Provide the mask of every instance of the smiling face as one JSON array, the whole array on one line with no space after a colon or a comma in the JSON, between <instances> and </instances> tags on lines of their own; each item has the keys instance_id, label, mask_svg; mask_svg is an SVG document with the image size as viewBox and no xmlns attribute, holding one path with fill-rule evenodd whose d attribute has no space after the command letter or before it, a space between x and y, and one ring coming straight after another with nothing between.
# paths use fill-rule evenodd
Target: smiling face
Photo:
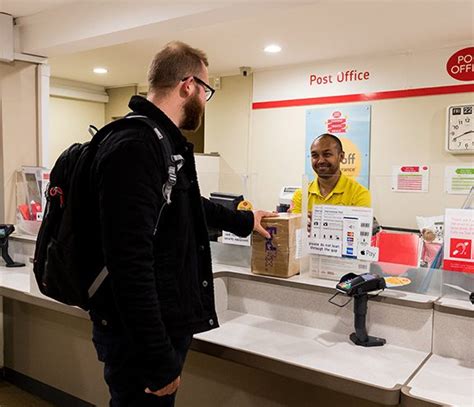
<instances>
[{"instance_id":1,"label":"smiling face","mask_svg":"<svg viewBox=\"0 0 474 407\"><path fill-rule=\"evenodd\" d=\"M316 139L311 146L311 162L313 170L317 173L318 177L323 178L328 178L340 174L340 165L344 157L344 152L340 150L337 142L330 137L323 137Z\"/></svg>"}]
</instances>

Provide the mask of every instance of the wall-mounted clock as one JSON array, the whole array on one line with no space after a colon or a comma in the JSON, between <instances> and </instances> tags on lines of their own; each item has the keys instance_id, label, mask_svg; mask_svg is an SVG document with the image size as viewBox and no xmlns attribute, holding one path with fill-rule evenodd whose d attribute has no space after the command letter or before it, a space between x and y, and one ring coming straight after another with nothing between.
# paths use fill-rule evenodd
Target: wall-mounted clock
<instances>
[{"instance_id":1,"label":"wall-mounted clock","mask_svg":"<svg viewBox=\"0 0 474 407\"><path fill-rule=\"evenodd\" d=\"M474 154L474 128L473 124L474 120L474 110L473 112L474 103L469 104L459 105L452 105L447 108L446 149L449 152L453 154Z\"/></svg>"}]
</instances>

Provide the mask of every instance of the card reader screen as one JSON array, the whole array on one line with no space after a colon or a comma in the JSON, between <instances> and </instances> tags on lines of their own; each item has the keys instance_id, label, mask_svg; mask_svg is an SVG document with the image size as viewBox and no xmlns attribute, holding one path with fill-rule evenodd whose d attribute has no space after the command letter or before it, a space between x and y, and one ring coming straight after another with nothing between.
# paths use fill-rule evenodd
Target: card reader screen
<instances>
[{"instance_id":1,"label":"card reader screen","mask_svg":"<svg viewBox=\"0 0 474 407\"><path fill-rule=\"evenodd\" d=\"M368 274L363 274L348 280L344 281L338 284L337 283L337 288L341 289L340 290L348 292L353 286L357 286L363 282L372 280L376 278L374 275Z\"/></svg>"}]
</instances>

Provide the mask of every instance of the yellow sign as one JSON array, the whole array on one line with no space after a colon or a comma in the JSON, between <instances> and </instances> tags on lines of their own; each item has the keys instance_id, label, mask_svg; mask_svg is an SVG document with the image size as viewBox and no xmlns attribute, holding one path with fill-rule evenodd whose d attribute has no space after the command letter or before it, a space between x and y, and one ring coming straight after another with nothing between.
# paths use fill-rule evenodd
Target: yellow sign
<instances>
[{"instance_id":1,"label":"yellow sign","mask_svg":"<svg viewBox=\"0 0 474 407\"><path fill-rule=\"evenodd\" d=\"M361 161L361 153L356 144L350 140L346 138L340 138L345 153L345 157L340 166L341 172L345 175L349 177L358 177L360 173L362 164Z\"/></svg>"}]
</instances>

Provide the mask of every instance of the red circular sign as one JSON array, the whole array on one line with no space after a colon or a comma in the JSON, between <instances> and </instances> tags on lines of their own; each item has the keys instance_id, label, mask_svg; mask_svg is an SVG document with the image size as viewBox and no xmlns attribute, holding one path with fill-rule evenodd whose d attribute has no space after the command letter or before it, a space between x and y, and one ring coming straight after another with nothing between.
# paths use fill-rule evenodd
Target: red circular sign
<instances>
[{"instance_id":1,"label":"red circular sign","mask_svg":"<svg viewBox=\"0 0 474 407\"><path fill-rule=\"evenodd\" d=\"M469 47L460 50L453 54L449 59L446 65L447 73L452 77L457 80L464 81L470 81L474 80L474 47Z\"/></svg>"}]
</instances>

